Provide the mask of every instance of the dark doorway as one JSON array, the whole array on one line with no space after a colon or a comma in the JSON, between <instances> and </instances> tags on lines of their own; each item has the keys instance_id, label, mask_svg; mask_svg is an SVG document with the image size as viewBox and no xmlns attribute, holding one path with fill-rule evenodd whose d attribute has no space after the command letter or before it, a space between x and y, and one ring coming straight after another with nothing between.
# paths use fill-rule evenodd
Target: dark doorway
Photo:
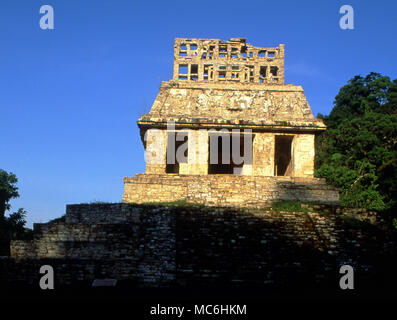
<instances>
[{"instance_id":1,"label":"dark doorway","mask_svg":"<svg viewBox=\"0 0 397 320\"><path fill-rule=\"evenodd\" d=\"M293 136L275 136L275 176L291 176L293 169L291 153Z\"/></svg>"},{"instance_id":2,"label":"dark doorway","mask_svg":"<svg viewBox=\"0 0 397 320\"><path fill-rule=\"evenodd\" d=\"M208 148L209 148L208 159L208 174L233 174L233 165L231 161L231 149L232 147L231 142L231 138L229 134L217 135L215 134L209 137L210 142ZM216 159L213 158L216 157Z\"/></svg>"},{"instance_id":3,"label":"dark doorway","mask_svg":"<svg viewBox=\"0 0 397 320\"><path fill-rule=\"evenodd\" d=\"M187 132L186 134L183 141L177 141L176 138L177 133L168 133L167 138L167 144L166 173L174 173L178 174L179 172L179 163L187 163L188 151L188 147L184 152L184 159L180 162L177 156L177 152L180 146L188 141L188 136ZM172 143L174 143L175 148L172 147Z\"/></svg>"},{"instance_id":4,"label":"dark doorway","mask_svg":"<svg viewBox=\"0 0 397 320\"><path fill-rule=\"evenodd\" d=\"M252 149L249 155L245 155L245 142L243 134L226 134L214 133L216 134L210 135L208 159L208 174L237 174L242 171L243 164L252 164ZM237 138L239 141L239 157L248 157L241 160L243 161L238 163L233 160L235 160L232 154L232 147L233 143ZM216 161L211 161L212 152L215 152L214 147L216 150L215 156L212 160ZM253 135L250 135L251 143L252 148L252 144ZM215 139L212 142L211 139Z\"/></svg>"}]
</instances>

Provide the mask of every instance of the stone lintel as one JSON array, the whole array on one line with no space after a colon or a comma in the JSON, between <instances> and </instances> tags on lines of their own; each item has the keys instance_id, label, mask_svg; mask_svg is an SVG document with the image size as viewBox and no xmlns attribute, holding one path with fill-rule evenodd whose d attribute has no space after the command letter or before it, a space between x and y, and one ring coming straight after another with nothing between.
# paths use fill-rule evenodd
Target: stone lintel
<instances>
[{"instance_id":1,"label":"stone lintel","mask_svg":"<svg viewBox=\"0 0 397 320\"><path fill-rule=\"evenodd\" d=\"M195 89L199 90L208 89L220 90L229 91L241 90L250 91L265 91L288 92L304 92L302 86L298 86L293 84L267 84L245 83L229 83L226 85L223 83L211 83L202 81L188 82L178 82L171 80L167 81L162 81L160 89L178 88L179 89Z\"/></svg>"},{"instance_id":2,"label":"stone lintel","mask_svg":"<svg viewBox=\"0 0 397 320\"><path fill-rule=\"evenodd\" d=\"M254 131L267 132L295 132L318 133L326 130L326 127L322 121L255 121L257 122L243 120L239 119L235 120L215 119L173 118L153 118L149 115L145 115L138 121L138 125L141 130L145 131L150 128L156 128L163 129L167 128L167 123L171 121L175 122L175 129L224 129L222 128L230 129L238 129L242 130L246 129L250 129Z\"/></svg>"}]
</instances>

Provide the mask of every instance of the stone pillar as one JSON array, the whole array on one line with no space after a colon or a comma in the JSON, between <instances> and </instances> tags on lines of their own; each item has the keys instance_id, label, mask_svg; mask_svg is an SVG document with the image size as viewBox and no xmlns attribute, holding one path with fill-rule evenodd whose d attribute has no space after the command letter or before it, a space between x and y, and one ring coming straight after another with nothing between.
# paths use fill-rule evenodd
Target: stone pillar
<instances>
[{"instance_id":1,"label":"stone pillar","mask_svg":"<svg viewBox=\"0 0 397 320\"><path fill-rule=\"evenodd\" d=\"M208 174L208 160L209 144L208 131L206 130L199 130L197 131L196 132L196 142L197 140L196 157L197 160L196 165L196 170L197 174L205 175Z\"/></svg>"},{"instance_id":2,"label":"stone pillar","mask_svg":"<svg viewBox=\"0 0 397 320\"><path fill-rule=\"evenodd\" d=\"M285 46L284 44L280 44L279 47L279 58L282 59L282 63L280 63L278 71L279 82L280 84L284 84L284 68L285 50Z\"/></svg>"},{"instance_id":3,"label":"stone pillar","mask_svg":"<svg viewBox=\"0 0 397 320\"><path fill-rule=\"evenodd\" d=\"M204 175L208 174L208 134L207 130L190 130L188 137L188 164L180 164L180 174Z\"/></svg>"},{"instance_id":4,"label":"stone pillar","mask_svg":"<svg viewBox=\"0 0 397 320\"><path fill-rule=\"evenodd\" d=\"M294 171L293 175L296 177L313 177L314 173L314 155L315 151L314 138L315 138L314 134L297 134L294 139L293 143Z\"/></svg>"},{"instance_id":5,"label":"stone pillar","mask_svg":"<svg viewBox=\"0 0 397 320\"><path fill-rule=\"evenodd\" d=\"M204 81L203 76L204 78L203 74L204 76L204 65L202 64L198 64L198 79L196 80L200 81Z\"/></svg>"},{"instance_id":6,"label":"stone pillar","mask_svg":"<svg viewBox=\"0 0 397 320\"><path fill-rule=\"evenodd\" d=\"M145 138L146 146L145 150L146 154L146 174L164 174L166 167L166 147L167 135L166 130L154 129L148 129L145 134Z\"/></svg>"},{"instance_id":7,"label":"stone pillar","mask_svg":"<svg viewBox=\"0 0 397 320\"><path fill-rule=\"evenodd\" d=\"M253 174L254 148L253 141L254 143L254 136L251 131L247 132L245 129L243 132L243 161L244 161L243 165L239 174L244 175L253 175ZM247 150L252 149L249 151ZM248 153L251 152L251 154Z\"/></svg>"},{"instance_id":8,"label":"stone pillar","mask_svg":"<svg viewBox=\"0 0 397 320\"><path fill-rule=\"evenodd\" d=\"M253 175L262 176L274 176L274 153L275 137L274 133L268 133L255 133L255 137L253 143Z\"/></svg>"},{"instance_id":9,"label":"stone pillar","mask_svg":"<svg viewBox=\"0 0 397 320\"><path fill-rule=\"evenodd\" d=\"M173 79L174 81L178 81L179 79L179 64L174 62L173 71Z\"/></svg>"}]
</instances>

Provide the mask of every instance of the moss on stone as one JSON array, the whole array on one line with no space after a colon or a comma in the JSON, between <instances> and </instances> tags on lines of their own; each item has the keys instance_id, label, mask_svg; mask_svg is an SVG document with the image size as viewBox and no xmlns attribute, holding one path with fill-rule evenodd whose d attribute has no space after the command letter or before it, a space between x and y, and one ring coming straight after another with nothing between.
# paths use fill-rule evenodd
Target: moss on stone
<instances>
[{"instance_id":1,"label":"moss on stone","mask_svg":"<svg viewBox=\"0 0 397 320\"><path fill-rule=\"evenodd\" d=\"M276 211L299 212L309 212L309 209L302 206L303 203L299 201L277 201L279 202L274 202L272 205L272 209Z\"/></svg>"},{"instance_id":2,"label":"moss on stone","mask_svg":"<svg viewBox=\"0 0 397 320\"><path fill-rule=\"evenodd\" d=\"M202 207L206 206L204 204L200 204L189 202L186 200L176 200L178 201L162 202L147 202L139 204L139 205L146 206L152 206L171 207Z\"/></svg>"}]
</instances>

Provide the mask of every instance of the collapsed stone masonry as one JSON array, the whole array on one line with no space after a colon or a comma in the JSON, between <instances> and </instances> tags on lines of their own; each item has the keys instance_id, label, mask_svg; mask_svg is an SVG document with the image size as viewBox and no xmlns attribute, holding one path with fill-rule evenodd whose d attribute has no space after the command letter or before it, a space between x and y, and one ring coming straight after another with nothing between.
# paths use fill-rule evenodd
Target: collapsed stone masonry
<instances>
[{"instance_id":1,"label":"collapsed stone masonry","mask_svg":"<svg viewBox=\"0 0 397 320\"><path fill-rule=\"evenodd\" d=\"M306 211L288 212L262 208L211 207L198 205L153 205L116 203L68 204L65 217L46 223L34 224L33 240L15 240L11 242L11 259L0 256L0 287L11 282L20 282L36 288L42 276L39 272L41 265L51 265L55 271L55 286L90 286L94 279L116 279L139 287L213 285L260 285L292 288L297 284L303 284L302 290L313 284L323 286L330 277L332 289L339 281L339 268L343 263L355 267L355 277L363 273L372 277L376 271L377 262L395 255L393 243L376 227L377 221L363 228L347 223L345 218L357 216L362 220L367 213L369 221L373 216L363 210L353 213L346 210L333 213L330 207L319 205L305 205Z\"/></svg>"},{"instance_id":2,"label":"collapsed stone masonry","mask_svg":"<svg viewBox=\"0 0 397 320\"><path fill-rule=\"evenodd\" d=\"M233 38L228 41L213 39L195 39L177 38L174 45L174 56L173 79L163 83L149 113L141 116L138 123L146 154L146 173L124 178L125 188L122 202L147 202L185 200L212 205L231 205L262 204L281 199L337 203L339 198L336 190L327 186L323 180L314 178L314 135L327 129L321 120L314 118L301 86L284 83L284 45L270 48L252 46L243 38ZM247 161L239 162L230 157L233 148L232 141L240 141L239 155L251 154ZM182 148L185 156L181 161L176 154ZM215 159L211 158L215 152Z\"/></svg>"}]
</instances>

